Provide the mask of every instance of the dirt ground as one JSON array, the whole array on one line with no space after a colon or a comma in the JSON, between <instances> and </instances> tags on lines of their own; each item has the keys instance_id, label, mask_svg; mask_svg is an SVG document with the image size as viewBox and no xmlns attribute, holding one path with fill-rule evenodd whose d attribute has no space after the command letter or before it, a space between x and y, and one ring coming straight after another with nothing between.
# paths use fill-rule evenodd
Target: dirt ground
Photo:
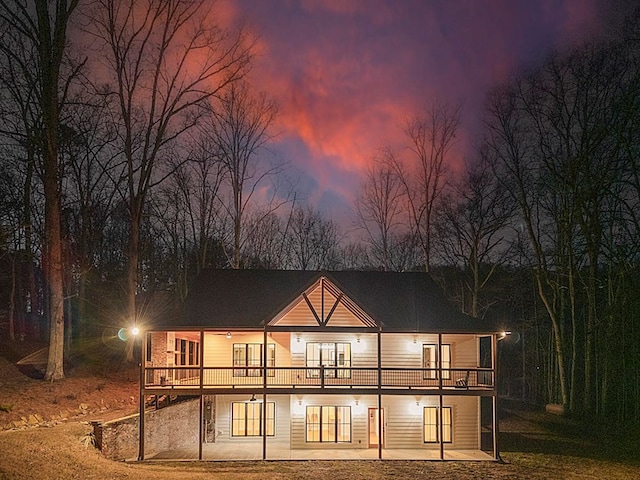
<instances>
[{"instance_id":1,"label":"dirt ground","mask_svg":"<svg viewBox=\"0 0 640 480\"><path fill-rule=\"evenodd\" d=\"M503 402L500 441L504 462L340 461L266 462L161 462L125 463L107 460L91 444L91 427L87 422L93 417L115 417L134 412L137 408L136 369L126 367L96 373L90 369L69 371L67 379L53 384L28 377L11 362L0 355L0 474L0 480L29 479L184 479L186 474L190 479L307 479L352 479L372 480L392 478L455 479L640 479L640 457L638 436L551 415L539 410L523 408L510 402ZM24 423L16 428L13 422ZM66 420L60 414L67 411Z\"/></svg>"},{"instance_id":2,"label":"dirt ground","mask_svg":"<svg viewBox=\"0 0 640 480\"><path fill-rule=\"evenodd\" d=\"M41 374L37 365L18 366L15 359L20 358L30 349L26 346L21 350L5 343L0 345L0 414L0 431L24 426L49 425L71 420L85 419L100 413L102 419L114 418L138 411L138 371L136 365L118 362L118 369L111 364L106 368L91 366L80 368L70 368L64 380L57 382L46 382L38 378Z\"/></svg>"}]
</instances>

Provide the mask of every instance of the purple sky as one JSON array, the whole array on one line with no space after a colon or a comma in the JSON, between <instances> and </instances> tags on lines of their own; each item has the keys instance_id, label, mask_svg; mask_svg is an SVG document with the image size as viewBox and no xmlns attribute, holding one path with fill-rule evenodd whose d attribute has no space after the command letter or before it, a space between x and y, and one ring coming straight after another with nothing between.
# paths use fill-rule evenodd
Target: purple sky
<instances>
[{"instance_id":1,"label":"purple sky","mask_svg":"<svg viewBox=\"0 0 640 480\"><path fill-rule=\"evenodd\" d=\"M598 0L226 0L225 9L232 19L247 18L260 37L261 53L252 72L253 83L276 99L281 110L276 129L280 133L273 150L279 158L290 163L292 172L300 178L298 188L312 203L342 223L352 216L351 205L364 171L378 148L384 145L400 146L402 139L401 129L407 118L434 100L463 103L463 121L451 163L454 171L472 152L472 146L478 134L485 94L492 86L505 81L520 68L540 60L552 50L572 45L600 32L603 13Z\"/></svg>"}]
</instances>

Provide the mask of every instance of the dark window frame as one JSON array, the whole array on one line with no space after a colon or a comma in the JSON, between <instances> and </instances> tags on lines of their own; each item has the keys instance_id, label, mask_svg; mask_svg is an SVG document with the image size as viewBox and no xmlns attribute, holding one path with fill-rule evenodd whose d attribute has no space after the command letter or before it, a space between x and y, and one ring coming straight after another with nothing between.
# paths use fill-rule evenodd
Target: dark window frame
<instances>
[{"instance_id":1,"label":"dark window frame","mask_svg":"<svg viewBox=\"0 0 640 480\"><path fill-rule=\"evenodd\" d=\"M257 377L262 376L262 372L264 352L262 343L234 343L232 346L232 355L233 377ZM268 367L275 367L276 352L275 347L275 343L267 343L267 376L271 377L275 375L275 370ZM259 347L259 359L257 364L252 363L251 356L252 347ZM238 362L239 358L236 357L236 348L240 348L244 350L244 357L242 362Z\"/></svg>"},{"instance_id":2,"label":"dark window frame","mask_svg":"<svg viewBox=\"0 0 640 480\"><path fill-rule=\"evenodd\" d=\"M445 427L448 427L448 439L444 439L442 443L453 443L453 410L451 406L443 406L443 421L442 428L440 428L439 421L440 418L439 413L439 406L423 406L423 443L428 444L433 444L440 443L440 435L442 430L446 432ZM429 410L433 410L435 414L435 423L427 423L427 417L426 412ZM431 429L435 428L435 440L427 440L427 428ZM449 413L449 421L447 424L444 420L444 412L446 409Z\"/></svg>"},{"instance_id":3,"label":"dark window frame","mask_svg":"<svg viewBox=\"0 0 640 480\"><path fill-rule=\"evenodd\" d=\"M306 378L320 378L320 370L324 365L325 376L331 378L351 378L351 342L307 342L305 348ZM333 358L323 358L328 350L323 348L323 345L333 345ZM317 344L318 358L309 354L309 349ZM348 352L343 349L348 346ZM348 353L348 359L343 356ZM342 359L338 356L342 354ZM342 352L339 351L342 346Z\"/></svg>"},{"instance_id":4,"label":"dark window frame","mask_svg":"<svg viewBox=\"0 0 640 480\"><path fill-rule=\"evenodd\" d=\"M353 423L351 406L347 405L307 405L305 412L305 443L352 443L353 431ZM323 439L323 425L334 425L331 431L333 435L333 439ZM309 439L309 425L315 425L318 433L318 440ZM309 422L309 409L318 409L318 422ZM324 415L325 409L333 409L333 415L334 419L332 423L325 422ZM340 440L341 427L348 426L348 440ZM347 411L348 423L344 418L344 414L339 414L339 412L344 412Z\"/></svg>"},{"instance_id":5,"label":"dark window frame","mask_svg":"<svg viewBox=\"0 0 640 480\"><path fill-rule=\"evenodd\" d=\"M243 402L231 402L231 436L236 438L253 437L262 437L265 424L263 417L263 412L266 410L267 419L266 417L266 429L269 433L271 426L271 433L265 435L269 437L275 437L276 423L276 413L275 402L266 402L266 409L263 407L263 402L251 401L247 401ZM235 434L235 428L234 405L244 405L244 412L243 416L244 424L244 434ZM249 416L249 406L261 406L258 410L258 429L259 433L252 434L248 434L248 428L249 422L254 420L254 418ZM268 417L271 411L273 414L272 418Z\"/></svg>"}]
</instances>

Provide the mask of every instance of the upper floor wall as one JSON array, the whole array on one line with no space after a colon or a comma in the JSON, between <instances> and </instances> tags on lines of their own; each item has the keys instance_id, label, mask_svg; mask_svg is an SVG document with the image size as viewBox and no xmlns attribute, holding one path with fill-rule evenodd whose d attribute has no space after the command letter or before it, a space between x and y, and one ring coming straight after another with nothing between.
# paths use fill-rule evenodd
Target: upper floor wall
<instances>
[{"instance_id":1,"label":"upper floor wall","mask_svg":"<svg viewBox=\"0 0 640 480\"><path fill-rule=\"evenodd\" d=\"M454 387L461 388L494 386L491 337L466 334L387 334L344 332L271 332L267 334L265 347L265 333L257 331L205 331L201 332L152 332L147 335L146 353L147 385L192 385L199 382L201 372L206 385L231 387L245 385L261 386L265 383L275 387L324 386L375 387L380 380L387 387Z\"/></svg>"}]
</instances>

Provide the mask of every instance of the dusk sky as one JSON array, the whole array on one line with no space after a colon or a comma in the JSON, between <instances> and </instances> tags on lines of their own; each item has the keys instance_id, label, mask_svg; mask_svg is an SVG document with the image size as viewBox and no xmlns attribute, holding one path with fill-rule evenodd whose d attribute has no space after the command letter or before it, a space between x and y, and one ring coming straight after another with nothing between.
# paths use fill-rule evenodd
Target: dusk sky
<instances>
[{"instance_id":1,"label":"dusk sky","mask_svg":"<svg viewBox=\"0 0 640 480\"><path fill-rule=\"evenodd\" d=\"M260 53L252 73L252 83L278 100L280 115L275 129L279 134L273 153L291 165L289 172L300 177L298 188L312 204L342 223L352 216L351 205L364 171L379 148L384 145L401 146L402 127L409 117L434 100L463 104L463 123L458 135L452 166L455 171L472 152L472 146L478 135L485 95L490 88L505 81L522 67L540 61L554 49L562 49L598 34L603 30L603 2L591 0L226 0L225 9L235 19L246 18L260 37Z\"/></svg>"}]
</instances>

